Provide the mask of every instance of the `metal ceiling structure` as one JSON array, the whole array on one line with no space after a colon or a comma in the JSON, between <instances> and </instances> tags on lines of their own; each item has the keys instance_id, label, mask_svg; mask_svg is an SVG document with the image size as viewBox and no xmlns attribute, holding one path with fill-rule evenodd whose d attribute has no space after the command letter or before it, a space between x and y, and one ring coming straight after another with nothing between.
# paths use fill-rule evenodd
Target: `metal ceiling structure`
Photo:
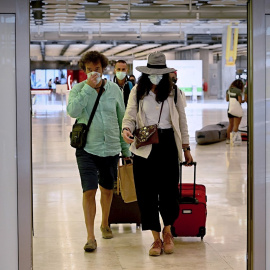
<instances>
[{"instance_id":1,"label":"metal ceiling structure","mask_svg":"<svg viewBox=\"0 0 270 270\"><path fill-rule=\"evenodd\" d=\"M30 0L30 28L31 36L30 55L32 61L77 61L84 52L91 50L97 50L104 53L110 60L123 59L131 61L135 59L146 59L147 54L154 51L171 52L203 48L211 50L215 53L221 53L222 34L225 30L227 25L231 24L239 29L238 54L246 55L247 33L247 0L125 0Z\"/></svg>"}]
</instances>

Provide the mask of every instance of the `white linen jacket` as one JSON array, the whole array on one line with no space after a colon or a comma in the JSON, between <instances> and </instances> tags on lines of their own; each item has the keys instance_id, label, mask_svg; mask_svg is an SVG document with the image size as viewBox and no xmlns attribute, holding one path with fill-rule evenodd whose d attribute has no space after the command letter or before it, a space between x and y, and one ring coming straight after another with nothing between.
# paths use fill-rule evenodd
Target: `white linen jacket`
<instances>
[{"instance_id":1,"label":"white linen jacket","mask_svg":"<svg viewBox=\"0 0 270 270\"><path fill-rule=\"evenodd\" d=\"M188 129L185 111L183 103L183 99L181 94L179 90L177 92L177 102L175 105L174 98L174 91L172 91L168 98L169 109L172 127L174 131L174 135L176 144L178 151L178 156L180 161L183 161L182 144L189 144L189 138ZM143 98L139 103L139 110L137 110L137 90L135 85L131 91L129 97L128 103L125 114L123 119L122 126L130 129L132 134L136 128L140 128L144 126L147 126L145 113L142 108L143 106ZM143 146L137 149L135 145L135 140L128 149L136 155L146 158L148 158L152 148L152 145Z\"/></svg>"}]
</instances>

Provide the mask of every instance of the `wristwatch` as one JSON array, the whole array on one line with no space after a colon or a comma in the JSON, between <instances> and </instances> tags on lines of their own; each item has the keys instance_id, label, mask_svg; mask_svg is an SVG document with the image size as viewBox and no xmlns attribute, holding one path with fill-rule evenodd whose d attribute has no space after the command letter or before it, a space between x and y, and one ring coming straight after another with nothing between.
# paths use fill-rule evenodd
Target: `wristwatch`
<instances>
[{"instance_id":1,"label":"wristwatch","mask_svg":"<svg viewBox=\"0 0 270 270\"><path fill-rule=\"evenodd\" d=\"M186 151L190 151L190 146L183 148L184 153Z\"/></svg>"}]
</instances>

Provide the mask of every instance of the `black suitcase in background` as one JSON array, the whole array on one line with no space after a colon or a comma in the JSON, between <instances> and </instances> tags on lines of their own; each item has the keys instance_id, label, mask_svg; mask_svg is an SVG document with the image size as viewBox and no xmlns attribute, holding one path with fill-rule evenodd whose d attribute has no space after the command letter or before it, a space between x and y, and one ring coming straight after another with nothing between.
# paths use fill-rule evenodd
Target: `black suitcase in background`
<instances>
[{"instance_id":1,"label":"black suitcase in background","mask_svg":"<svg viewBox=\"0 0 270 270\"><path fill-rule=\"evenodd\" d=\"M120 192L121 191L117 192L117 182L115 182L111 207L108 221L109 225L113 224L130 223L136 223L136 226L139 227L141 223L141 217L139 208L138 203L137 201L128 203L125 203L122 197Z\"/></svg>"},{"instance_id":2,"label":"black suitcase in background","mask_svg":"<svg viewBox=\"0 0 270 270\"><path fill-rule=\"evenodd\" d=\"M208 125L199 130L198 129L195 133L195 138L197 143L202 145L205 144L209 144L226 140L227 134L227 130L229 123L230 122L219 122L221 123L210 125Z\"/></svg>"},{"instance_id":3,"label":"black suitcase in background","mask_svg":"<svg viewBox=\"0 0 270 270\"><path fill-rule=\"evenodd\" d=\"M138 203L137 201L129 203L125 203L122 198L121 194L117 194L116 190L114 190L112 202L109 217L109 225L113 224L126 223L136 223L136 226L140 227L141 221L140 211L139 208Z\"/></svg>"}]
</instances>

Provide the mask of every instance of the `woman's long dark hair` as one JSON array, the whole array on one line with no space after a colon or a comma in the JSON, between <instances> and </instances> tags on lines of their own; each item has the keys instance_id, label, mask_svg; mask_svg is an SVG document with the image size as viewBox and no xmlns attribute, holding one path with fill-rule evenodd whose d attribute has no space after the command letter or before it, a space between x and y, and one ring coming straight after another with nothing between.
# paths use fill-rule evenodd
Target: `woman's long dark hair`
<instances>
[{"instance_id":1,"label":"woman's long dark hair","mask_svg":"<svg viewBox=\"0 0 270 270\"><path fill-rule=\"evenodd\" d=\"M239 79L238 79L234 81L233 81L230 87L235 87L241 90L242 93L244 86L244 85L243 81Z\"/></svg>"},{"instance_id":2,"label":"woman's long dark hair","mask_svg":"<svg viewBox=\"0 0 270 270\"><path fill-rule=\"evenodd\" d=\"M164 74L161 80L155 89L156 99L158 103L165 101L168 97L170 93L172 90L172 82L170 77L169 74ZM148 77L150 75L143 73L142 74L138 79L137 92L137 104L142 99L144 95L148 95L151 89L152 85L152 84Z\"/></svg>"}]
</instances>

